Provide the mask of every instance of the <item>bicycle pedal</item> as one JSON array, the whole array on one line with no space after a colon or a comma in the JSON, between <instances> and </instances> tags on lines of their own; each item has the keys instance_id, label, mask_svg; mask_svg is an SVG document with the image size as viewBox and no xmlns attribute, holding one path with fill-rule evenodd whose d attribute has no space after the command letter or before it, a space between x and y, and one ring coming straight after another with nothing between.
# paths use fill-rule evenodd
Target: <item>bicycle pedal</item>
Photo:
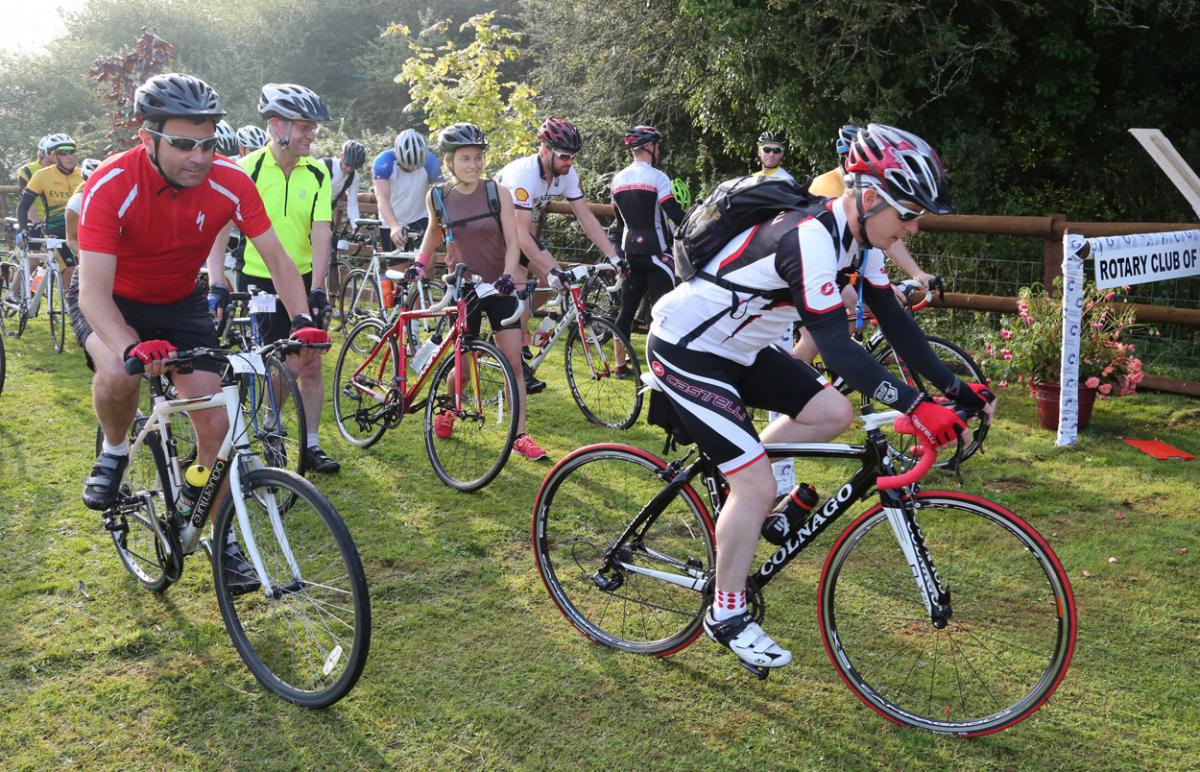
<instances>
[{"instance_id":1,"label":"bicycle pedal","mask_svg":"<svg viewBox=\"0 0 1200 772\"><path fill-rule=\"evenodd\" d=\"M738 658L739 663L759 680L766 680L770 673L770 668L760 667L744 661Z\"/></svg>"}]
</instances>

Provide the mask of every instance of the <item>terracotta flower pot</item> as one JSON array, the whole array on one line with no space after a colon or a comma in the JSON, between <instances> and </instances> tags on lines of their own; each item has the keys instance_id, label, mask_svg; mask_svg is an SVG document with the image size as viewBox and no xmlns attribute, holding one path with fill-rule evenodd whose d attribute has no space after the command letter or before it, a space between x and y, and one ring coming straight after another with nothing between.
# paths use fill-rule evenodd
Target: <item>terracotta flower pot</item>
<instances>
[{"instance_id":1,"label":"terracotta flower pot","mask_svg":"<svg viewBox=\"0 0 1200 772\"><path fill-rule=\"evenodd\" d=\"M1059 414L1060 384L1036 382L1031 385L1031 391L1036 401L1039 421L1041 427L1050 430L1058 430ZM1086 429L1090 421L1097 390L1080 385L1079 389L1078 402L1079 406L1078 423L1078 430L1082 431Z\"/></svg>"}]
</instances>

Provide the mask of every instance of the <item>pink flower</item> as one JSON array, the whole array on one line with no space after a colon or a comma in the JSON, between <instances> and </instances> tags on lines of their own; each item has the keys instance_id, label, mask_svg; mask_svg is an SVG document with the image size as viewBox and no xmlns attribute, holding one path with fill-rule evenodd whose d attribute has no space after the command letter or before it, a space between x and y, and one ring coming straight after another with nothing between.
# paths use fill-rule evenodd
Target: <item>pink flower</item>
<instances>
[{"instance_id":1,"label":"pink flower","mask_svg":"<svg viewBox=\"0 0 1200 772\"><path fill-rule=\"evenodd\" d=\"M1006 329L1000 329L1000 335L1001 339L1005 341L1011 340L1013 336L1012 332Z\"/></svg>"},{"instance_id":2,"label":"pink flower","mask_svg":"<svg viewBox=\"0 0 1200 772\"><path fill-rule=\"evenodd\" d=\"M1116 293L1110 290L1104 297L1104 301L1111 302L1115 297Z\"/></svg>"},{"instance_id":3,"label":"pink flower","mask_svg":"<svg viewBox=\"0 0 1200 772\"><path fill-rule=\"evenodd\" d=\"M1093 329L1097 330L1101 330L1103 327L1103 322L1098 321L1093 323L1092 324Z\"/></svg>"},{"instance_id":4,"label":"pink flower","mask_svg":"<svg viewBox=\"0 0 1200 772\"><path fill-rule=\"evenodd\" d=\"M1007 381L1005 380L1001 380L997 382L997 386L1002 389L1007 387L1009 385Z\"/></svg>"},{"instance_id":5,"label":"pink flower","mask_svg":"<svg viewBox=\"0 0 1200 772\"><path fill-rule=\"evenodd\" d=\"M1099 393L1104 396L1108 396L1112 392L1113 386L1107 383L1099 386Z\"/></svg>"},{"instance_id":6,"label":"pink flower","mask_svg":"<svg viewBox=\"0 0 1200 772\"><path fill-rule=\"evenodd\" d=\"M1000 353L1001 358L1005 361L1009 361L1014 357L1011 351L1007 349L1003 349Z\"/></svg>"},{"instance_id":7,"label":"pink flower","mask_svg":"<svg viewBox=\"0 0 1200 772\"><path fill-rule=\"evenodd\" d=\"M1085 382L1085 387L1094 389L1098 387L1100 383L1099 377L1094 376L1089 378Z\"/></svg>"}]
</instances>

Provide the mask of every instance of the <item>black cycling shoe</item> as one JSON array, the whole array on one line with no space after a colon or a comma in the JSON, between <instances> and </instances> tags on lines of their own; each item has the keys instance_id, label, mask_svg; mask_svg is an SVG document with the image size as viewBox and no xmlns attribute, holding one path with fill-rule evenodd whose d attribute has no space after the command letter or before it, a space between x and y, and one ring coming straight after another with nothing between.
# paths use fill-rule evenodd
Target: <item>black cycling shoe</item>
<instances>
[{"instance_id":1,"label":"black cycling shoe","mask_svg":"<svg viewBox=\"0 0 1200 772\"><path fill-rule=\"evenodd\" d=\"M313 446L305 448L304 452L304 462L305 468L324 474L330 474L340 472L340 463L328 456L321 448Z\"/></svg>"},{"instance_id":2,"label":"black cycling shoe","mask_svg":"<svg viewBox=\"0 0 1200 772\"><path fill-rule=\"evenodd\" d=\"M92 510L103 511L112 507L117 501L119 493L119 485L129 461L129 454L119 455L103 452L97 457L90 476L85 479L85 486L83 492L83 500L86 507Z\"/></svg>"},{"instance_id":3,"label":"black cycling shoe","mask_svg":"<svg viewBox=\"0 0 1200 772\"><path fill-rule=\"evenodd\" d=\"M633 377L633 370L629 363L623 363L615 367L615 376L619 379L629 379Z\"/></svg>"},{"instance_id":4,"label":"black cycling shoe","mask_svg":"<svg viewBox=\"0 0 1200 772\"><path fill-rule=\"evenodd\" d=\"M522 358L525 360L532 360L533 356L530 346L526 345L522 347Z\"/></svg>"},{"instance_id":5,"label":"black cycling shoe","mask_svg":"<svg viewBox=\"0 0 1200 772\"><path fill-rule=\"evenodd\" d=\"M261 583L253 566L249 563L237 542L226 542L223 553L225 583L232 596L238 596L255 591L261 588Z\"/></svg>"},{"instance_id":6,"label":"black cycling shoe","mask_svg":"<svg viewBox=\"0 0 1200 772\"><path fill-rule=\"evenodd\" d=\"M545 382L538 379L533 373L529 366L523 362L522 367L523 375L527 394L535 394L545 390L546 386Z\"/></svg>"}]
</instances>

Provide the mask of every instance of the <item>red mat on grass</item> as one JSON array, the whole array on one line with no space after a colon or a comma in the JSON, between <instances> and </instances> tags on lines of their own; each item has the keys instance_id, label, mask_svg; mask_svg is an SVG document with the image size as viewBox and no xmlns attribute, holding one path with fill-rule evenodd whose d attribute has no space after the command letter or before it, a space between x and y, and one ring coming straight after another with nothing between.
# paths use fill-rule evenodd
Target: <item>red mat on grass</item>
<instances>
[{"instance_id":1,"label":"red mat on grass","mask_svg":"<svg viewBox=\"0 0 1200 772\"><path fill-rule=\"evenodd\" d=\"M1159 460L1170 459L1193 460L1196 456L1157 440L1131 440L1125 439L1123 442Z\"/></svg>"}]
</instances>

